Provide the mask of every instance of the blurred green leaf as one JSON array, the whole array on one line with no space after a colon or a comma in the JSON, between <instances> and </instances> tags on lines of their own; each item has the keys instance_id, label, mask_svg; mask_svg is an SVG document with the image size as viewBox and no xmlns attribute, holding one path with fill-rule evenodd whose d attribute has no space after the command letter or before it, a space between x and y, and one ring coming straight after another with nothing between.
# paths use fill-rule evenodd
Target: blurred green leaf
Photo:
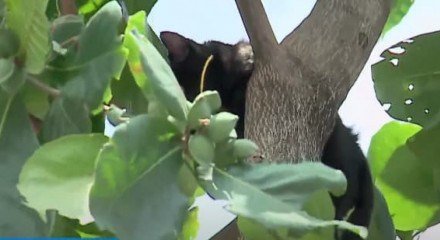
<instances>
[{"instance_id":1,"label":"blurred green leaf","mask_svg":"<svg viewBox=\"0 0 440 240\"><path fill-rule=\"evenodd\" d=\"M420 126L406 123L392 122L385 125L372 139L368 155L371 162L372 170L376 185L383 194L388 204L389 210L394 222L396 229L404 231L422 229L428 227L432 219L440 209L440 195L433 181L435 175L434 170L427 160L417 158L407 146L407 140L421 130Z\"/></svg>"},{"instance_id":2,"label":"blurred green leaf","mask_svg":"<svg viewBox=\"0 0 440 240\"><path fill-rule=\"evenodd\" d=\"M190 210L186 220L184 222L182 231L179 237L179 240L191 240L196 239L198 232L199 228L198 215L199 209L196 207Z\"/></svg>"},{"instance_id":3,"label":"blurred green leaf","mask_svg":"<svg viewBox=\"0 0 440 240\"><path fill-rule=\"evenodd\" d=\"M410 8L414 2L414 0L394 0L392 8L387 21L382 32L382 35L384 35L391 29L400 23L403 18L408 12Z\"/></svg>"},{"instance_id":4,"label":"blurred green leaf","mask_svg":"<svg viewBox=\"0 0 440 240\"><path fill-rule=\"evenodd\" d=\"M176 239L180 233L188 210L188 199L179 187L178 180L179 171L183 164L181 144L178 138L174 140L175 136L172 125L162 119L141 115L130 119L129 123L118 125L110 144L106 145L99 155L96 175L90 198L91 211L99 227L114 232L120 240L144 240L146 235L150 239Z\"/></svg>"},{"instance_id":5,"label":"blurred green leaf","mask_svg":"<svg viewBox=\"0 0 440 240\"><path fill-rule=\"evenodd\" d=\"M50 109L43 126L42 139L46 142L67 134L80 133L88 133L91 129L91 125L89 117L89 113L101 105L106 91L113 77L119 76L125 64L126 52L122 46L122 42L117 29L122 17L119 5L115 2L110 2L103 7L92 17L79 37L78 48L70 48L69 52L77 49L77 52L68 54L62 62L52 62L44 76L49 79L56 79L61 86L61 97L55 100ZM70 36L75 34L81 27L78 18L72 22L78 30L64 36ZM106 39L103 41L97 41L97 39Z\"/></svg>"},{"instance_id":6,"label":"blurred green leaf","mask_svg":"<svg viewBox=\"0 0 440 240\"><path fill-rule=\"evenodd\" d=\"M433 167L440 170L440 148L439 150L440 142L440 112L439 112L433 122L433 125L426 127L420 131L408 140L408 147L419 159L423 159L429 163ZM440 186L438 186L439 191L440 190Z\"/></svg>"},{"instance_id":7,"label":"blurred green leaf","mask_svg":"<svg viewBox=\"0 0 440 240\"><path fill-rule=\"evenodd\" d=\"M44 236L44 226L42 221L34 210L27 207L22 204L22 198L16 188L18 180L18 176L27 158L31 156L38 147L39 144L33 131L24 106L19 97L10 95L0 89L0 151L1 155L0 160L0 175L2 180L0 182L0 211L2 215L8 217L0 217L0 237L31 237Z\"/></svg>"},{"instance_id":8,"label":"blurred green leaf","mask_svg":"<svg viewBox=\"0 0 440 240\"><path fill-rule=\"evenodd\" d=\"M151 43L144 37L138 33L131 32L125 37L133 39L131 41L136 45L140 52L140 56L143 70L146 75L150 85L155 98L165 107L172 116L179 120L185 120L188 112L188 108L186 103L186 99L171 69L167 63Z\"/></svg>"},{"instance_id":9,"label":"blurred green leaf","mask_svg":"<svg viewBox=\"0 0 440 240\"><path fill-rule=\"evenodd\" d=\"M148 15L153 7L157 1L157 0L142 1L136 0L124 0L125 3L130 14L132 14L134 13L142 10L146 12L147 14Z\"/></svg>"},{"instance_id":10,"label":"blurred green leaf","mask_svg":"<svg viewBox=\"0 0 440 240\"><path fill-rule=\"evenodd\" d=\"M112 103L119 107L123 108L127 110L128 115L135 115L147 113L148 107L148 102L146 98L139 87L136 83L132 75L128 66L126 66L122 72L121 79L117 80L114 79L111 83L112 99Z\"/></svg>"},{"instance_id":11,"label":"blurred green leaf","mask_svg":"<svg viewBox=\"0 0 440 240\"><path fill-rule=\"evenodd\" d=\"M291 165L287 164L271 165L263 164L242 166L230 168L227 172L216 168L213 176L214 182L201 182L209 194L217 199L223 199L228 201L227 209L233 213L250 219L259 223L270 229L287 228L296 238L315 230L336 226L356 232L364 236L366 235L366 229L341 221L319 219L309 215L304 209L305 205L317 191L329 191L336 195L340 195L344 193L346 185L345 177L340 171L329 168L320 163L303 162L305 163Z\"/></svg>"},{"instance_id":12,"label":"blurred green leaf","mask_svg":"<svg viewBox=\"0 0 440 240\"><path fill-rule=\"evenodd\" d=\"M20 46L20 40L16 34L12 31L8 29L0 29L0 58L8 58L13 56L17 54L19 50Z\"/></svg>"},{"instance_id":13,"label":"blurred green leaf","mask_svg":"<svg viewBox=\"0 0 440 240\"><path fill-rule=\"evenodd\" d=\"M374 200L372 216L370 224L369 229L368 228L369 234L367 240L396 240L396 234L390 213L389 213L387 204L381 192L376 188L374 190Z\"/></svg>"},{"instance_id":14,"label":"blurred green leaf","mask_svg":"<svg viewBox=\"0 0 440 240\"><path fill-rule=\"evenodd\" d=\"M16 94L20 89L24 83L25 81L25 76L26 76L23 70L19 68L14 64L13 59L0 59L0 86L3 90L12 95Z\"/></svg>"},{"instance_id":15,"label":"blurred green leaf","mask_svg":"<svg viewBox=\"0 0 440 240\"><path fill-rule=\"evenodd\" d=\"M438 101L438 92L440 88L440 81L438 80L440 75L440 46L438 43L440 40L440 31L417 36L410 40L398 43L382 53L383 60L377 63L372 66L372 72L375 85L376 96L382 104L389 107L388 114L396 119L413 122L423 126L429 125L440 109L440 101Z\"/></svg>"},{"instance_id":16,"label":"blurred green leaf","mask_svg":"<svg viewBox=\"0 0 440 240\"><path fill-rule=\"evenodd\" d=\"M48 111L50 106L49 102L48 95L39 89L37 89L34 85L30 84L25 84L25 85L22 90L22 94L23 100L26 106L27 111L34 116L40 119L43 119L46 115Z\"/></svg>"},{"instance_id":17,"label":"blurred green leaf","mask_svg":"<svg viewBox=\"0 0 440 240\"><path fill-rule=\"evenodd\" d=\"M47 4L48 0L35 0L31 1L25 0L5 0L7 9L8 9L6 19L7 26L17 34L21 44L21 54L26 57L24 62L25 68L29 73L36 74L40 73L44 68L48 54L50 50L49 31L50 26L45 14Z\"/></svg>"},{"instance_id":18,"label":"blurred green leaf","mask_svg":"<svg viewBox=\"0 0 440 240\"><path fill-rule=\"evenodd\" d=\"M70 42L71 44L75 43L73 38L79 36L83 31L85 26L83 17L79 15L64 15L60 17L55 19L52 23L51 30L52 36L52 40L55 41L64 47Z\"/></svg>"},{"instance_id":19,"label":"blurred green leaf","mask_svg":"<svg viewBox=\"0 0 440 240\"><path fill-rule=\"evenodd\" d=\"M109 139L101 134L90 134L88 135L69 135L48 143L39 148L25 164L21 173L18 188L22 194L27 198L28 205L40 212L42 214L51 209L56 209L64 216L75 219L92 219L88 207L88 197L91 185L94 179L94 172L98 153L103 145Z\"/></svg>"},{"instance_id":20,"label":"blurred green leaf","mask_svg":"<svg viewBox=\"0 0 440 240\"><path fill-rule=\"evenodd\" d=\"M91 120L89 117L89 110L84 102L80 101L76 101L65 97L56 99L52 104L43 123L43 127L41 131L41 142L48 142L53 140L65 135L71 134L90 133L92 129L92 125Z\"/></svg>"}]
</instances>

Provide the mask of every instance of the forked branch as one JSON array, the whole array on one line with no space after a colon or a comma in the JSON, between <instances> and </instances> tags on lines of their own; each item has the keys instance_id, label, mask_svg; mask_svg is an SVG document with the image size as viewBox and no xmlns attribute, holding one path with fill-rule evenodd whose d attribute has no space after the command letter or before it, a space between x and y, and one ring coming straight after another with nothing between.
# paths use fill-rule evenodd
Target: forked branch
<instances>
[{"instance_id":1,"label":"forked branch","mask_svg":"<svg viewBox=\"0 0 440 240\"><path fill-rule=\"evenodd\" d=\"M263 6L261 0L235 0L240 13L243 22L248 35L255 54L256 58L260 59L264 59L274 51L278 46L278 44L267 16Z\"/></svg>"}]
</instances>

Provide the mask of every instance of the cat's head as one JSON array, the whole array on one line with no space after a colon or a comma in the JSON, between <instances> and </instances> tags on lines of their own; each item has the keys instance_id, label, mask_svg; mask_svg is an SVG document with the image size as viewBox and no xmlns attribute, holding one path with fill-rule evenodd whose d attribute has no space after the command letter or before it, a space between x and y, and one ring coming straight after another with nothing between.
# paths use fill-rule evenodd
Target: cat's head
<instances>
[{"instance_id":1,"label":"cat's head","mask_svg":"<svg viewBox=\"0 0 440 240\"><path fill-rule=\"evenodd\" d=\"M224 43L216 41L211 41L200 44L192 40L173 32L161 32L160 37L167 49L171 67L179 83L183 89L187 98L192 101L200 92L200 84L203 67L209 56L213 55L213 60L209 65L205 77L204 90L217 90L220 94L224 107L231 111L234 111L233 101L238 101L236 95L240 94L244 95L245 88L253 69L253 54L251 46L248 43L240 42L234 45Z\"/></svg>"}]
</instances>

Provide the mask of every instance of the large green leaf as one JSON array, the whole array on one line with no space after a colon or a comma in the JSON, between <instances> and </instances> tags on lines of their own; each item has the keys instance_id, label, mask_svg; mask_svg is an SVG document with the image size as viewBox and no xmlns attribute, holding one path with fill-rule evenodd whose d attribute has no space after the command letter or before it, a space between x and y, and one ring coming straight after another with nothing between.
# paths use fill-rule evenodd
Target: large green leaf
<instances>
[{"instance_id":1,"label":"large green leaf","mask_svg":"<svg viewBox=\"0 0 440 240\"><path fill-rule=\"evenodd\" d=\"M364 236L366 235L366 229L352 225L346 222L331 220L322 220L307 214L305 206L313 195L321 191L330 191L336 195L341 195L345 191L346 183L344 175L340 171L329 168L319 163L307 163L291 165L287 164L271 165L262 164L246 166L234 167L227 172L216 168L214 172L213 182L202 182L208 192L217 199L223 199L228 201L227 209L233 213L250 219L261 224L270 229L287 228L297 237L304 235L315 230L336 226L354 231ZM332 208L329 202L329 206L321 206Z\"/></svg>"},{"instance_id":2,"label":"large green leaf","mask_svg":"<svg viewBox=\"0 0 440 240\"><path fill-rule=\"evenodd\" d=\"M109 139L101 134L91 134L89 135L69 135L48 143L39 148L25 164L21 173L18 188L22 194L27 198L28 205L43 214L49 209L56 209L64 216L75 219L92 219L88 207L88 197L91 185L94 179L94 175L97 155L103 145Z\"/></svg>"},{"instance_id":3,"label":"large green leaf","mask_svg":"<svg viewBox=\"0 0 440 240\"><path fill-rule=\"evenodd\" d=\"M436 32L418 36L409 41L404 41L399 43L382 53L383 60L373 65L372 70L376 94L380 102L385 105L390 104L388 112L392 117L400 120L413 122L424 126L429 125L432 120L440 110L440 101L438 101L438 95L440 88L440 47L440 32Z\"/></svg>"},{"instance_id":4,"label":"large green leaf","mask_svg":"<svg viewBox=\"0 0 440 240\"><path fill-rule=\"evenodd\" d=\"M175 139L176 135L171 124L162 119L142 115L130 119L129 123L122 124L118 126L110 144L106 145L99 156L95 182L92 188L90 199L92 213L100 227L114 232L120 240L144 240L146 235L150 239L176 239L180 233L187 214L189 200L179 187L178 178L180 168L183 164L181 144L179 138Z\"/></svg>"},{"instance_id":5,"label":"large green leaf","mask_svg":"<svg viewBox=\"0 0 440 240\"><path fill-rule=\"evenodd\" d=\"M406 144L408 139L421 130L420 126L412 124L407 124L396 122L391 122L383 127L372 139L368 155L371 161L372 171L376 185L383 194L389 207L390 213L393 219L396 229L405 231L410 230L424 229L429 226L436 214L440 209L440 195L436 188L434 181L436 173L429 161L419 158L410 150Z\"/></svg>"},{"instance_id":6,"label":"large green leaf","mask_svg":"<svg viewBox=\"0 0 440 240\"><path fill-rule=\"evenodd\" d=\"M43 223L35 211L25 206L21 203L22 199L16 187L18 181L18 177L23 165L28 157L38 148L38 142L30 124L24 105L18 96L11 96L0 89L0 175L2 180L0 182L0 211L2 215L0 218L0 237L44 236L44 228Z\"/></svg>"},{"instance_id":7,"label":"large green leaf","mask_svg":"<svg viewBox=\"0 0 440 240\"><path fill-rule=\"evenodd\" d=\"M45 12L48 0L35 0L31 1L25 0L6 0L7 14L6 18L7 26L17 34L21 43L21 52L24 57L25 55L25 67L28 72L33 74L37 74L41 72L45 66L47 57L50 50L49 31L49 23L46 17Z\"/></svg>"},{"instance_id":8,"label":"large green leaf","mask_svg":"<svg viewBox=\"0 0 440 240\"><path fill-rule=\"evenodd\" d=\"M395 26L399 24L403 18L407 13L414 2L414 0L394 0L393 2L393 6L391 10L390 14L382 32L382 34L385 34L391 29Z\"/></svg>"},{"instance_id":9,"label":"large green leaf","mask_svg":"<svg viewBox=\"0 0 440 240\"><path fill-rule=\"evenodd\" d=\"M144 74L145 73L155 99L159 101L172 116L179 120L185 120L188 112L188 108L184 94L177 81L171 69L168 64L148 39L136 31L134 30L125 35L127 39L135 50L137 48L140 53L140 57Z\"/></svg>"}]
</instances>

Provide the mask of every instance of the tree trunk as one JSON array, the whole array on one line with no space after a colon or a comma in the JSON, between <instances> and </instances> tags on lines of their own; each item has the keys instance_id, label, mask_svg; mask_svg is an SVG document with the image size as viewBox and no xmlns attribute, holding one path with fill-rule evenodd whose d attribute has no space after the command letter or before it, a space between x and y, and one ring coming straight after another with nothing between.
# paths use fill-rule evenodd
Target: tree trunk
<instances>
[{"instance_id":1,"label":"tree trunk","mask_svg":"<svg viewBox=\"0 0 440 240\"><path fill-rule=\"evenodd\" d=\"M360 73L380 35L389 13L392 0L318 0L312 12L297 29L292 32L278 45L276 41L260 0L235 0L241 15L255 53L255 67L247 89L245 123L245 136L258 144L262 158L274 162L283 162L318 161L325 144L333 128L337 111Z\"/></svg>"}]
</instances>

